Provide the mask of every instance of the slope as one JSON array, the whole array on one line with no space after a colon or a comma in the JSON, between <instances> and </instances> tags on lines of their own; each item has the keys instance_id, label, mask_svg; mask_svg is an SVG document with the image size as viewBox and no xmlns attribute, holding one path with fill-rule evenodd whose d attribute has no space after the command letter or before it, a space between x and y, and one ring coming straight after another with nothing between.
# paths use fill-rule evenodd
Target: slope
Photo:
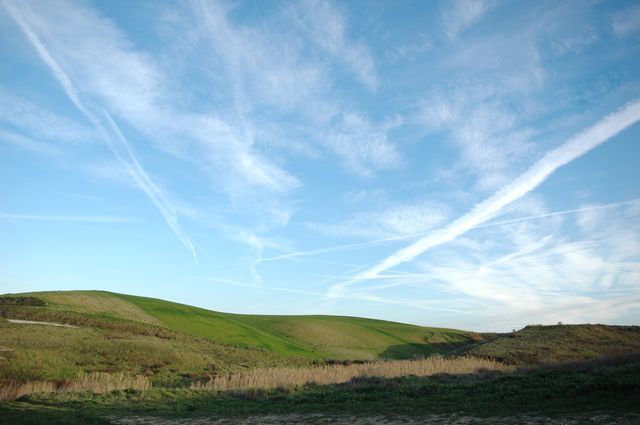
<instances>
[{"instance_id":1,"label":"slope","mask_svg":"<svg viewBox=\"0 0 640 425\"><path fill-rule=\"evenodd\" d=\"M62 292L43 292L0 296L0 379L34 380L39 379L66 379L79 373L92 371L143 373L160 382L171 385L244 368L290 365L305 365L324 360L360 360L380 358L404 358L433 353L443 353L470 343L470 336L462 331L422 327L369 319L322 316L264 316L221 313L161 300L97 291L66 291ZM72 324L74 328L8 322L13 319Z\"/></svg>"},{"instance_id":2,"label":"slope","mask_svg":"<svg viewBox=\"0 0 640 425\"><path fill-rule=\"evenodd\" d=\"M484 343L479 344L468 350L467 354L480 357L492 358L505 363L515 365L532 365L545 363L572 362L640 353L640 326L615 326L595 324L569 325L559 325L552 326L532 325L515 332L501 335Z\"/></svg>"}]
</instances>

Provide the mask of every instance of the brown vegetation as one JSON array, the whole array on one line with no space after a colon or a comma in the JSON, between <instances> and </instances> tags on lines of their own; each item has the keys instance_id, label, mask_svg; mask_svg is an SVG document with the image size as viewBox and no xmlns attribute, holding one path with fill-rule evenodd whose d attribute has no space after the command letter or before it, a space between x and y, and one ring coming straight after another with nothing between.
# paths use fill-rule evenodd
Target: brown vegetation
<instances>
[{"instance_id":1,"label":"brown vegetation","mask_svg":"<svg viewBox=\"0 0 640 425\"><path fill-rule=\"evenodd\" d=\"M192 384L192 389L225 390L232 390L254 388L269 388L299 386L310 384L327 385L347 382L355 378L373 377L390 378L405 376L427 376L439 374L469 374L484 371L507 371L511 368L493 360L466 357L446 358L439 356L433 356L418 360L404 360L346 364L329 364L316 367L300 368L263 368L222 376L215 377L206 382Z\"/></svg>"},{"instance_id":2,"label":"brown vegetation","mask_svg":"<svg viewBox=\"0 0 640 425\"><path fill-rule=\"evenodd\" d=\"M29 296L0 296L0 305L28 306L45 306L45 302L41 299Z\"/></svg>"},{"instance_id":3,"label":"brown vegetation","mask_svg":"<svg viewBox=\"0 0 640 425\"><path fill-rule=\"evenodd\" d=\"M0 382L0 400L14 400L23 396L36 393L49 392L88 391L96 393L106 393L114 390L133 389L143 390L151 387L151 382L147 377L139 375L132 376L120 373L116 374L112 374L97 372L98 373L83 374L74 379L61 381L30 381L26 382L8 381Z\"/></svg>"}]
</instances>

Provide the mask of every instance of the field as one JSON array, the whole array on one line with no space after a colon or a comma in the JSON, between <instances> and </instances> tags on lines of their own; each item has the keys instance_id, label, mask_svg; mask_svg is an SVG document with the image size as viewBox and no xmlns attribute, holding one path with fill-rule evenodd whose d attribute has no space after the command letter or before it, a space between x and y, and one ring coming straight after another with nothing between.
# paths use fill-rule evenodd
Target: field
<instances>
[{"instance_id":1,"label":"field","mask_svg":"<svg viewBox=\"0 0 640 425\"><path fill-rule=\"evenodd\" d=\"M67 291L0 296L0 398L0 423L162 423L177 418L202 424L230 418L239 423L271 423L302 422L315 417L317 422L372 423L414 422L429 415L435 423L491 423L492 412L502 412L496 423L536 423L534 419L573 417L578 424L598 415L606 422L633 423L640 419L640 328L598 325L529 326L517 332L502 334L480 334L458 330L423 327L362 318L319 316L264 316L221 313L155 299L92 291Z\"/></svg>"},{"instance_id":2,"label":"field","mask_svg":"<svg viewBox=\"0 0 640 425\"><path fill-rule=\"evenodd\" d=\"M0 343L1 357L7 360L0 363L0 380L23 380L70 379L81 373L104 372L123 372L148 376L157 384L189 385L189 380L200 379L250 367L301 366L329 360L355 360L400 359L446 352L471 345L477 336L462 331L422 327L369 319L317 316L257 316L220 313L160 300L93 291L73 291L25 294L21 296L41 301L46 305L15 305L9 296L0 306ZM5 319L15 319L72 324L75 328L9 323Z\"/></svg>"},{"instance_id":3,"label":"field","mask_svg":"<svg viewBox=\"0 0 640 425\"><path fill-rule=\"evenodd\" d=\"M354 423L359 417L365 423L421 423L425 417L444 417L442 423L453 423L455 418L468 417L473 421L461 423L636 423L640 417L640 363L637 357L608 362L591 362L512 373L488 372L473 374L435 376L430 378L408 377L391 379L363 378L336 385L221 392L186 389L153 389L146 391L118 391L101 395L86 393L63 393L52 395L35 395L19 401L0 403L0 414L7 422L24 424L57 423L79 424L138 423L158 424L165 423L197 424L216 423L291 423L290 415L316 419L313 423ZM344 417L352 419L341 422Z\"/></svg>"}]
</instances>

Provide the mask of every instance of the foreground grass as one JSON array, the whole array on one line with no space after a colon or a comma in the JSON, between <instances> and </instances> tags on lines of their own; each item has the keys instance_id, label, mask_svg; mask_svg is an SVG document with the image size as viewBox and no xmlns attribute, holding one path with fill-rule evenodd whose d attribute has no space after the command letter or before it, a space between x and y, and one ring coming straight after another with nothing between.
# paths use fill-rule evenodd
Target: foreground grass
<instances>
[{"instance_id":1,"label":"foreground grass","mask_svg":"<svg viewBox=\"0 0 640 425\"><path fill-rule=\"evenodd\" d=\"M25 424L47 423L52 424L108 423L106 417L124 417L136 415L172 418L235 416L266 414L312 413L369 415L380 414L395 414L413 416L435 413L461 413L478 416L536 413L551 417L588 412L605 412L617 414L640 412L640 361L636 358L612 363L597 363L531 370L514 373L495 373L452 376L444 375L426 378L410 377L390 379L357 379L345 384L325 386L307 386L295 389L253 390L230 392L199 391L184 389L153 389L146 391L118 391L103 395L84 393L57 394L52 396L31 396L21 401L0 403L0 416L6 423Z\"/></svg>"},{"instance_id":2,"label":"foreground grass","mask_svg":"<svg viewBox=\"0 0 640 425\"><path fill-rule=\"evenodd\" d=\"M467 357L446 358L441 356L433 356L425 359L357 363L349 364L332 364L303 368L271 368L255 369L214 377L205 382L197 382L192 385L191 389L222 390L264 389L298 387L310 384L324 385L344 383L354 379L377 378L394 378L406 376L412 376L421 377L446 374L454 375L471 374L481 372L505 372L514 369L492 360Z\"/></svg>"}]
</instances>

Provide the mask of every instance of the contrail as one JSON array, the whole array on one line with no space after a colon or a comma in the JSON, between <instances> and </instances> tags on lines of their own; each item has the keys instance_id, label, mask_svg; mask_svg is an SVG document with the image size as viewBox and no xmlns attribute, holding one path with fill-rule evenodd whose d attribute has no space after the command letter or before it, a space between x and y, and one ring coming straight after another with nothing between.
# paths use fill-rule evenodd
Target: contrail
<instances>
[{"instance_id":1,"label":"contrail","mask_svg":"<svg viewBox=\"0 0 640 425\"><path fill-rule=\"evenodd\" d=\"M44 215L24 214L4 213L0 213L0 220L20 220L43 221L77 222L108 223L130 223L134 221L127 217L104 215Z\"/></svg>"},{"instance_id":2,"label":"contrail","mask_svg":"<svg viewBox=\"0 0 640 425\"><path fill-rule=\"evenodd\" d=\"M298 257L304 257L342 251L346 251L376 246L391 242L395 242L433 234L432 231L428 231L381 238L357 243L345 244L305 251L295 251L270 257L265 257L257 261L238 263L237 265L257 264L281 260L294 259ZM612 208L623 205L635 203L640 201L640 199L629 200L605 204L589 206L580 208L556 211L547 213L497 221L490 222L486 224L477 226L472 230L488 228L517 223L542 219L596 210Z\"/></svg>"},{"instance_id":3,"label":"contrail","mask_svg":"<svg viewBox=\"0 0 640 425\"><path fill-rule=\"evenodd\" d=\"M174 234L191 253L196 262L197 256L193 243L178 223L176 211L161 191L149 177L135 156L130 146L109 114L103 111L111 129L116 135L115 139L124 150L125 156L120 151L113 139L109 134L99 117L86 107L80 99L78 91L66 73L45 47L38 36L8 1L4 6L12 18L16 21L35 49L40 57L48 67L62 87L66 95L81 113L94 125L118 160L124 165L131 176L159 211Z\"/></svg>"},{"instance_id":4,"label":"contrail","mask_svg":"<svg viewBox=\"0 0 640 425\"><path fill-rule=\"evenodd\" d=\"M509 184L484 201L476 205L466 214L441 229L421 238L412 244L396 252L367 270L356 275L352 280L335 285L329 289L329 294L339 293L347 286L358 281L377 277L381 272L413 259L429 249L448 242L496 216L504 207L521 198L545 181L554 171L578 158L640 120L640 101L636 100L629 103L617 111L607 116L596 124L580 133L558 147L548 152L526 171Z\"/></svg>"}]
</instances>

